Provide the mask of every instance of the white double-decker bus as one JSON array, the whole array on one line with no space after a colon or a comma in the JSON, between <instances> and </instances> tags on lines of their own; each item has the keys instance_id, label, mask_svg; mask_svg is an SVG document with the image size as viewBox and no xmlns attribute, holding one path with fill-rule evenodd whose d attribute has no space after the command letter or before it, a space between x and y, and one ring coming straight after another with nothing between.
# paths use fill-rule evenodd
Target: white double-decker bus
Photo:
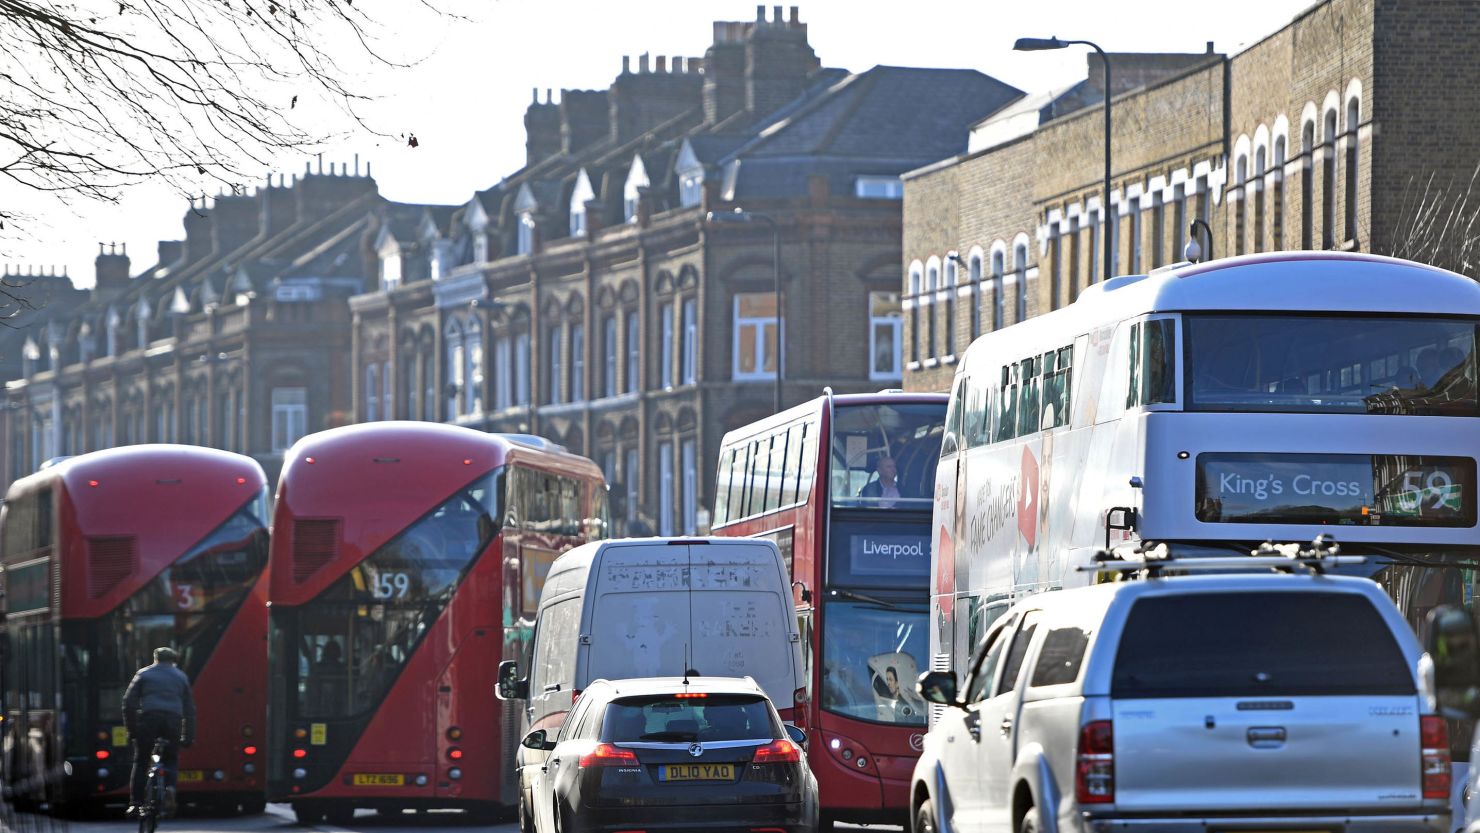
<instances>
[{"instance_id":1,"label":"white double-decker bus","mask_svg":"<svg viewBox=\"0 0 1480 833\"><path fill-rule=\"evenodd\" d=\"M1074 569L1100 548L1166 542L1179 555L1245 553L1265 540L1309 542L1322 533L1337 539L1343 553L1370 554L1367 573L1387 587L1416 628L1435 604L1470 601L1480 555L1476 523L1476 460L1480 453L1480 419L1476 383L1476 334L1480 319L1480 285L1463 276L1414 263L1365 255L1289 252L1172 266L1145 276L1122 276L1091 287L1069 306L979 338L967 350L953 383L934 499L931 667L963 671L975 645L1010 601L1030 593L1083 584L1090 579ZM1468 760L1469 731L1451 731L1456 761Z\"/></svg>"}]
</instances>

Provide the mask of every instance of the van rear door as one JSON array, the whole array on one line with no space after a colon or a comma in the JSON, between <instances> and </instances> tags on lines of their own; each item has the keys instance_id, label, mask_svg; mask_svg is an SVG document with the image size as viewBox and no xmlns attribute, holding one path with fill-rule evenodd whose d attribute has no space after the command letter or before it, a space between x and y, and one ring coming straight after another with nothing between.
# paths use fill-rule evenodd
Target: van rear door
<instances>
[{"instance_id":1,"label":"van rear door","mask_svg":"<svg viewBox=\"0 0 1480 833\"><path fill-rule=\"evenodd\" d=\"M1328 589L1218 591L1141 596L1132 603L1117 649L1111 682L1114 762L1114 801L1117 811L1192 813L1260 807L1267 811L1330 812L1397 811L1422 805L1420 714L1414 674L1388 622L1368 595Z\"/></svg>"},{"instance_id":2,"label":"van rear door","mask_svg":"<svg viewBox=\"0 0 1480 833\"><path fill-rule=\"evenodd\" d=\"M591 680L683 675L687 660L694 652L690 630L689 544L641 543L609 543L595 559L588 585L588 621L582 631L584 660L577 684L582 688Z\"/></svg>"},{"instance_id":3,"label":"van rear door","mask_svg":"<svg viewBox=\"0 0 1480 833\"><path fill-rule=\"evenodd\" d=\"M793 641L795 617L784 566L773 544L765 541L739 539L689 547L693 588L692 637L694 648L690 665L704 676L751 676L780 711L792 708L796 689L801 686L799 641Z\"/></svg>"}]
</instances>

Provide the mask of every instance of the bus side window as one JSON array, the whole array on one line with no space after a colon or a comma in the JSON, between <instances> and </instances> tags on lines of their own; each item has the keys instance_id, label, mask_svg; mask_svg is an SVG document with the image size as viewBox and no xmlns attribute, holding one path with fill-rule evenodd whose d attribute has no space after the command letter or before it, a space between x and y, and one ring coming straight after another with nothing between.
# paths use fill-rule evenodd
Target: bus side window
<instances>
[{"instance_id":1,"label":"bus side window","mask_svg":"<svg viewBox=\"0 0 1480 833\"><path fill-rule=\"evenodd\" d=\"M1129 409L1142 404L1141 393L1141 364L1142 360L1141 323L1136 323L1130 327L1128 363L1128 373L1126 390L1125 407Z\"/></svg>"},{"instance_id":2,"label":"bus side window","mask_svg":"<svg viewBox=\"0 0 1480 833\"><path fill-rule=\"evenodd\" d=\"M819 431L818 424L814 422L805 422L803 426L802 460L798 501L806 501L810 496L816 474L816 467L818 460L818 439Z\"/></svg>"},{"instance_id":3,"label":"bus side window","mask_svg":"<svg viewBox=\"0 0 1480 833\"><path fill-rule=\"evenodd\" d=\"M1144 404L1174 403L1176 399L1175 385L1176 365L1175 319L1161 318L1147 321L1142 329L1144 342L1142 353L1145 368L1142 377L1142 394L1141 399Z\"/></svg>"},{"instance_id":4,"label":"bus side window","mask_svg":"<svg viewBox=\"0 0 1480 833\"><path fill-rule=\"evenodd\" d=\"M962 432L962 413L965 408L963 398L967 389L967 380L965 376L958 376L956 380L949 400L945 424L945 433L942 441L940 457L944 458L952 456L965 444L965 438Z\"/></svg>"},{"instance_id":5,"label":"bus side window","mask_svg":"<svg viewBox=\"0 0 1480 833\"><path fill-rule=\"evenodd\" d=\"M995 441L999 442L1012 439L1016 436L1017 421L1016 414L1018 383L1018 364L1003 366L1001 386L998 398L999 407L995 435Z\"/></svg>"},{"instance_id":6,"label":"bus side window","mask_svg":"<svg viewBox=\"0 0 1480 833\"><path fill-rule=\"evenodd\" d=\"M1018 419L1017 436L1023 436L1040 431L1040 370L1038 357L1031 357L1021 361L1021 377L1020 400L1018 408Z\"/></svg>"},{"instance_id":7,"label":"bus side window","mask_svg":"<svg viewBox=\"0 0 1480 833\"><path fill-rule=\"evenodd\" d=\"M715 506L712 527L718 527L727 523L729 519L728 515L730 491L731 487L735 452L733 448L723 448L720 453L716 476L715 493Z\"/></svg>"}]
</instances>

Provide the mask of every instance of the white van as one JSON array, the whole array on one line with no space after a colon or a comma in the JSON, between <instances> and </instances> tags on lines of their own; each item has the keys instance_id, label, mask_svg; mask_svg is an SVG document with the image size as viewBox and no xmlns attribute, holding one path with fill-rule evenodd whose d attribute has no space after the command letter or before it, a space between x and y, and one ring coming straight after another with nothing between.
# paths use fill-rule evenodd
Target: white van
<instances>
[{"instance_id":1,"label":"white van","mask_svg":"<svg viewBox=\"0 0 1480 833\"><path fill-rule=\"evenodd\" d=\"M499 698L527 700L525 729L557 729L579 693L590 681L695 674L703 676L753 677L784 716L793 708L796 691L803 687L799 634L794 614L787 569L775 544L763 539L708 538L612 540L588 543L557 557L550 569L539 600L530 667L525 671L509 660L499 668Z\"/></svg>"}]
</instances>

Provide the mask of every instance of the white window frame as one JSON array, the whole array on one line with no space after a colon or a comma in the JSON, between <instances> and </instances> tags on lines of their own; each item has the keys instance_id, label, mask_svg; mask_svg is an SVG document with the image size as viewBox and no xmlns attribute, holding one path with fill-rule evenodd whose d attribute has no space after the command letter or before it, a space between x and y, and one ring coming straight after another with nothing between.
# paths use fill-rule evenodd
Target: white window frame
<instances>
[{"instance_id":1,"label":"white window frame","mask_svg":"<svg viewBox=\"0 0 1480 833\"><path fill-rule=\"evenodd\" d=\"M307 388L299 386L274 387L270 394L272 418L272 448L274 453L284 453L307 433L308 413Z\"/></svg>"},{"instance_id":2,"label":"white window frame","mask_svg":"<svg viewBox=\"0 0 1480 833\"><path fill-rule=\"evenodd\" d=\"M695 438L683 438L680 443L680 464L682 491L681 506L682 534L689 535L697 534L697 513L698 503L697 486L696 443Z\"/></svg>"},{"instance_id":3,"label":"white window frame","mask_svg":"<svg viewBox=\"0 0 1480 833\"><path fill-rule=\"evenodd\" d=\"M462 416L464 412L463 402L465 363L463 333L458 321L454 319L449 321L444 333L445 370L448 390L444 390L447 408L446 419L454 420Z\"/></svg>"},{"instance_id":4,"label":"white window frame","mask_svg":"<svg viewBox=\"0 0 1480 833\"><path fill-rule=\"evenodd\" d=\"M672 536L674 532L673 516L675 507L674 497L674 451L672 442L664 441L659 443L658 456L660 482L659 487L659 513L658 523L660 536Z\"/></svg>"},{"instance_id":5,"label":"white window frame","mask_svg":"<svg viewBox=\"0 0 1480 833\"><path fill-rule=\"evenodd\" d=\"M903 320L902 313L890 315L876 315L873 308L875 295L894 295L896 307L899 303L898 293L884 292L867 292L869 331L868 339L869 347L869 378L873 381L891 381L901 379L903 367L902 342ZM891 330L893 365L892 371L882 372L875 367L874 357L878 355L878 333L881 325Z\"/></svg>"},{"instance_id":6,"label":"white window frame","mask_svg":"<svg viewBox=\"0 0 1480 833\"><path fill-rule=\"evenodd\" d=\"M479 414L483 409L484 360L481 329L481 323L475 318L469 318L463 335L465 370L464 377L466 384L462 390L466 414L473 415Z\"/></svg>"},{"instance_id":7,"label":"white window frame","mask_svg":"<svg viewBox=\"0 0 1480 833\"><path fill-rule=\"evenodd\" d=\"M682 384L695 384L697 380L697 329L698 325L697 306L697 299L692 297L682 299L681 306L682 313L681 375L680 380Z\"/></svg>"},{"instance_id":8,"label":"white window frame","mask_svg":"<svg viewBox=\"0 0 1480 833\"><path fill-rule=\"evenodd\" d=\"M703 193L704 173L702 168L679 171L680 182L679 187L679 202L681 207L693 207L702 204Z\"/></svg>"},{"instance_id":9,"label":"white window frame","mask_svg":"<svg viewBox=\"0 0 1480 833\"><path fill-rule=\"evenodd\" d=\"M736 293L733 299L732 308L733 333L732 338L732 379L741 381L768 380L776 378L776 372L765 370L767 355L765 333L767 329L777 327L777 316L742 318L740 311L742 298L748 295L765 295L770 293ZM756 370L748 373L741 371L741 357L742 331L746 328L755 328L757 332L755 341L757 349ZM784 343L785 331L785 320L782 316L776 342L778 355L776 359L778 368L782 359L780 345Z\"/></svg>"}]
</instances>

